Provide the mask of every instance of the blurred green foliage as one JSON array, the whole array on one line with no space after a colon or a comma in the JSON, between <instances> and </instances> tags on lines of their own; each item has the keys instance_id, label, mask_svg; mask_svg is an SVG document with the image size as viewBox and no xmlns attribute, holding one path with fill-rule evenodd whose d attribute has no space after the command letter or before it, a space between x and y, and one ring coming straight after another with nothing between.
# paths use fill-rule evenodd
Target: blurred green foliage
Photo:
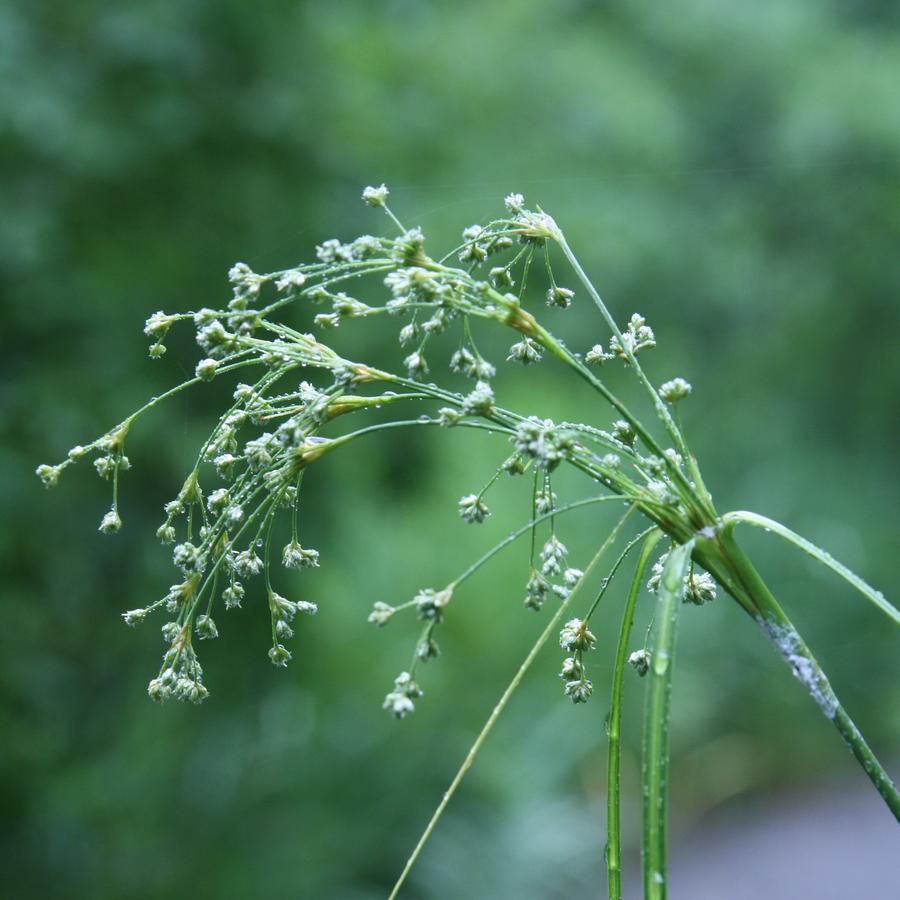
<instances>
[{"instance_id":1,"label":"blurred green foliage","mask_svg":"<svg viewBox=\"0 0 900 900\"><path fill-rule=\"evenodd\" d=\"M154 707L143 693L162 652L155 624L126 633L118 612L154 600L169 585L169 561L152 534L222 396L217 384L170 403L128 439L134 470L123 479L123 533L107 539L94 532L109 496L86 466L67 472L57 492L44 496L32 469L101 431L194 366L187 340L161 363L150 363L140 325L149 312L216 305L227 289L223 273L238 258L263 271L310 257L314 243L387 226L357 200L363 184L387 181L400 218L426 228L430 247L451 246L461 227L498 210L504 193L517 189L555 215L620 319L640 309L661 341L648 365L657 381L680 373L695 385L684 419L720 508L747 507L779 518L831 550L889 595L897 556L900 233L900 14L891 3L582 2L328 3L146 0L139 4L13 0L0 8L0 265L3 345L0 556L4 573L0 666L0 863L7 897L382 897L472 738L542 623L520 608L526 548L510 551L459 595L444 633L444 656L423 675L427 695L414 717L398 725L378 709L393 675L405 665L414 635L402 625L377 634L364 621L373 600L403 601L424 585L438 586L526 515L527 499L507 483L482 530L460 523L454 500L479 486L506 449L477 434L380 436L312 470L304 485L303 535L322 552L323 568L284 585L322 608L299 632L293 666L276 672L266 658L266 616L252 604L220 618L221 639L202 649L211 698L202 708ZM602 883L605 691L625 579L601 617L595 700L577 710L562 698L554 650L544 653L426 852L407 896L550 898ZM879 801L818 712L734 604L684 611L675 692L673 795L676 830L747 794L842 775ZM886 759L900 754L897 637L863 602L762 533L745 541L828 669L848 708ZM520 378L500 371L499 400L511 408L587 418L594 400L549 363ZM639 683L630 679L624 780L627 834L635 837ZM393 334L347 324L335 338L349 356L396 360ZM585 298L552 324L582 349L604 333ZM585 511L561 533L584 557L601 536L609 514ZM575 496L578 479L562 479L561 493Z\"/></svg>"}]
</instances>

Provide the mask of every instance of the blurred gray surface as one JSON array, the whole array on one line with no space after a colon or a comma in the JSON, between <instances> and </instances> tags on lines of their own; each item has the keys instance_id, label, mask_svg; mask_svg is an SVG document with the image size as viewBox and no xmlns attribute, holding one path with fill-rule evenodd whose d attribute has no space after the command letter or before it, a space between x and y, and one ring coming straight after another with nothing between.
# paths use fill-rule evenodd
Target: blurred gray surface
<instances>
[{"instance_id":1,"label":"blurred gray surface","mask_svg":"<svg viewBox=\"0 0 900 900\"><path fill-rule=\"evenodd\" d=\"M785 796L725 813L714 814L672 847L670 866L670 900L804 900L851 900L900 898L900 830L875 793L854 787L828 788L806 796ZM627 900L638 900L640 889L626 892Z\"/></svg>"}]
</instances>

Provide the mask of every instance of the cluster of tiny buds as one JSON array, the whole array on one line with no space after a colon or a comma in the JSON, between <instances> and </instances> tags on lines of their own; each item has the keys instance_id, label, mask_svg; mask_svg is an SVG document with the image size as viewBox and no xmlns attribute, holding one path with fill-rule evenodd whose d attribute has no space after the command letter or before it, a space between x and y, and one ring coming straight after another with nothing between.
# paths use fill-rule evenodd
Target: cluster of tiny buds
<instances>
[{"instance_id":1,"label":"cluster of tiny buds","mask_svg":"<svg viewBox=\"0 0 900 900\"><path fill-rule=\"evenodd\" d=\"M514 343L510 348L510 352L506 359L517 361L525 365L533 364L540 361L543 356L543 352L540 346L531 338L526 336L521 341Z\"/></svg>"},{"instance_id":2,"label":"cluster of tiny buds","mask_svg":"<svg viewBox=\"0 0 900 900\"><path fill-rule=\"evenodd\" d=\"M628 658L628 662L635 670L639 676L643 677L649 670L651 656L647 649L641 649L631 653Z\"/></svg>"},{"instance_id":3,"label":"cluster of tiny buds","mask_svg":"<svg viewBox=\"0 0 900 900\"><path fill-rule=\"evenodd\" d=\"M458 507L459 514L462 519L469 524L482 523L490 515L490 511L482 499L480 495L473 494L469 494L464 496L459 500Z\"/></svg>"},{"instance_id":4,"label":"cluster of tiny buds","mask_svg":"<svg viewBox=\"0 0 900 900\"><path fill-rule=\"evenodd\" d=\"M439 591L429 588L422 589L408 602L396 608L382 601L376 601L368 617L368 622L380 628L385 626L400 610L411 607L416 610L417 618L425 623L423 633L415 647L415 661L426 662L437 657L440 652L437 642L433 639L433 631L442 621L446 608L452 597L454 585L452 584ZM422 692L410 672L404 672L395 680L394 689L386 696L383 707L399 719L414 711L413 699L421 696Z\"/></svg>"},{"instance_id":5,"label":"cluster of tiny buds","mask_svg":"<svg viewBox=\"0 0 900 900\"><path fill-rule=\"evenodd\" d=\"M545 552L542 556L543 562L540 570L533 568L526 584L526 595L524 601L525 608L536 612L541 610L548 596L552 594L562 600L566 599L583 575L582 570L575 568L567 568L562 571L561 581L554 582L549 579L560 572L559 558L546 552L547 548L545 544Z\"/></svg>"},{"instance_id":6,"label":"cluster of tiny buds","mask_svg":"<svg viewBox=\"0 0 900 900\"><path fill-rule=\"evenodd\" d=\"M389 195L389 190L383 182L379 187L367 186L363 191L362 198L369 206L379 208L385 207L387 199Z\"/></svg>"},{"instance_id":7,"label":"cluster of tiny buds","mask_svg":"<svg viewBox=\"0 0 900 900\"><path fill-rule=\"evenodd\" d=\"M570 307L575 293L570 289L554 285L547 291L547 305L551 307L556 307L566 309Z\"/></svg>"},{"instance_id":8,"label":"cluster of tiny buds","mask_svg":"<svg viewBox=\"0 0 900 900\"><path fill-rule=\"evenodd\" d=\"M202 670L192 647L189 627L175 622L170 622L162 627L163 638L170 645L163 657L163 663L159 675L150 681L147 694L155 701L162 702L171 699L196 703L202 702L208 695L208 691L202 682Z\"/></svg>"},{"instance_id":9,"label":"cluster of tiny buds","mask_svg":"<svg viewBox=\"0 0 900 900\"><path fill-rule=\"evenodd\" d=\"M379 627L384 627L396 612L396 608L382 601L376 601L371 612L368 617L368 622Z\"/></svg>"},{"instance_id":10,"label":"cluster of tiny buds","mask_svg":"<svg viewBox=\"0 0 900 900\"><path fill-rule=\"evenodd\" d=\"M520 455L534 460L538 466L550 472L569 456L574 448L574 438L570 432L556 427L551 419L541 419L532 416L520 422L511 440Z\"/></svg>"},{"instance_id":11,"label":"cluster of tiny buds","mask_svg":"<svg viewBox=\"0 0 900 900\"><path fill-rule=\"evenodd\" d=\"M304 548L295 540L293 540L283 548L282 561L285 568L292 569L298 569L318 567L319 563L319 552L310 548Z\"/></svg>"},{"instance_id":12,"label":"cluster of tiny buds","mask_svg":"<svg viewBox=\"0 0 900 900\"><path fill-rule=\"evenodd\" d=\"M273 665L285 667L291 658L291 652L280 642L291 638L294 634L291 624L297 614L315 615L318 610L317 604L307 601L291 601L269 589L268 594L273 634L273 645L270 649L268 654Z\"/></svg>"},{"instance_id":13,"label":"cluster of tiny buds","mask_svg":"<svg viewBox=\"0 0 900 900\"><path fill-rule=\"evenodd\" d=\"M419 686L413 679L409 672L404 671L400 673L394 681L394 688L384 697L383 708L400 720L415 710L414 700L422 696L423 692Z\"/></svg>"},{"instance_id":14,"label":"cluster of tiny buds","mask_svg":"<svg viewBox=\"0 0 900 900\"><path fill-rule=\"evenodd\" d=\"M692 571L683 578L683 602L699 606L704 605L716 599L717 593L717 586L715 581L709 573ZM654 594L658 591L668 555L667 551L655 562L651 570L651 576L647 583L647 589Z\"/></svg>"},{"instance_id":15,"label":"cluster of tiny buds","mask_svg":"<svg viewBox=\"0 0 900 900\"><path fill-rule=\"evenodd\" d=\"M583 658L583 653L594 648L596 640L586 621L575 618L566 623L560 631L559 642L561 648L572 654L564 659L560 674L564 682L564 692L575 704L587 702L593 691L593 684L587 676Z\"/></svg>"},{"instance_id":16,"label":"cluster of tiny buds","mask_svg":"<svg viewBox=\"0 0 900 900\"><path fill-rule=\"evenodd\" d=\"M676 403L680 400L685 398L692 392L692 387L684 378L677 377L662 384L659 389L659 396L666 402L672 404Z\"/></svg>"},{"instance_id":17,"label":"cluster of tiny buds","mask_svg":"<svg viewBox=\"0 0 900 900\"><path fill-rule=\"evenodd\" d=\"M434 620L436 622L442 621L444 612L452 597L453 590L451 586L439 591L429 588L423 589L418 592L413 601L420 619L426 621Z\"/></svg>"},{"instance_id":18,"label":"cluster of tiny buds","mask_svg":"<svg viewBox=\"0 0 900 900\"><path fill-rule=\"evenodd\" d=\"M634 313L621 336L615 335L610 339L608 353L601 344L596 344L585 354L585 362L595 365L600 365L612 359L619 358L627 363L631 357L636 356L643 350L652 348L656 346L654 331L647 325L644 317L638 313Z\"/></svg>"}]
</instances>

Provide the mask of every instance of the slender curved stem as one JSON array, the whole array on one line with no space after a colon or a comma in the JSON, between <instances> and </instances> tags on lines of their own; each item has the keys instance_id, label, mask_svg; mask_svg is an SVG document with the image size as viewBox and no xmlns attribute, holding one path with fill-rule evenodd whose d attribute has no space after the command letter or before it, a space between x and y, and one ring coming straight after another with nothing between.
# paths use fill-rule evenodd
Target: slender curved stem
<instances>
[{"instance_id":1,"label":"slender curved stem","mask_svg":"<svg viewBox=\"0 0 900 900\"><path fill-rule=\"evenodd\" d=\"M439 820L502 712L545 643L554 632L560 620L594 569L615 541L622 527L634 509L630 507L619 520L587 566L584 575L569 595L562 603L539 636L501 696L474 742L418 841L390 893L388 900L395 900L407 877Z\"/></svg>"},{"instance_id":2,"label":"slender curved stem","mask_svg":"<svg viewBox=\"0 0 900 900\"><path fill-rule=\"evenodd\" d=\"M861 578L826 552L779 522L749 511L734 511L724 515L721 520L727 525L742 523L750 524L776 534L801 549L815 560L833 571L847 582L882 611L896 624L900 624L900 612L881 593L870 586Z\"/></svg>"},{"instance_id":3,"label":"slender curved stem","mask_svg":"<svg viewBox=\"0 0 900 900\"><path fill-rule=\"evenodd\" d=\"M669 712L677 618L684 590L684 578L687 572L693 548L693 540L670 551L660 582L652 640L652 651L646 696L642 777L643 815L643 844L642 863L645 900L665 900L667 889L667 791L669 751L668 740Z\"/></svg>"},{"instance_id":4,"label":"slender curved stem","mask_svg":"<svg viewBox=\"0 0 900 900\"><path fill-rule=\"evenodd\" d=\"M607 834L607 845L606 858L608 877L608 900L621 900L620 789L620 746L621 708L624 673L635 608L647 565L654 548L663 534L655 528L645 538L626 600L617 646L612 683L608 733Z\"/></svg>"}]
</instances>

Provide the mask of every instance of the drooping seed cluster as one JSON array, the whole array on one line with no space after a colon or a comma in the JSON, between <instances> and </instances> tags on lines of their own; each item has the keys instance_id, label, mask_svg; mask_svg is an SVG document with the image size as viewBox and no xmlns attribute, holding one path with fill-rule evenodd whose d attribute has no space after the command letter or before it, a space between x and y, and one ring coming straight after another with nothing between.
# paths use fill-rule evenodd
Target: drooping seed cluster
<instances>
[{"instance_id":1,"label":"drooping seed cluster","mask_svg":"<svg viewBox=\"0 0 900 900\"><path fill-rule=\"evenodd\" d=\"M190 387L232 376L237 380L229 404L199 449L193 467L165 511L156 535L170 547L177 580L161 598L123 614L126 624L137 625L157 610L165 613L163 663L148 689L152 698L200 701L208 696L193 641L215 639L221 630L213 615L265 599L271 625L270 662L286 666L297 620L318 610L313 601L283 597L276 589L273 556L284 570L299 571L319 566L319 552L300 543L301 492L306 471L315 461L373 431L398 425L484 428L509 440L493 475L481 489L462 495L457 510L464 523L480 524L490 516L485 496L499 476L533 474L529 515L532 548L525 586L525 607L538 611L551 596L563 602L581 581L583 572L567 564L568 551L556 533L558 504L550 477L563 462L639 509L671 533L694 527L704 512L684 446L665 449L651 439L627 409L617 404L608 428L517 413L499 406L493 382L498 370L477 348L474 329L481 323L507 327L515 333L506 360L530 366L553 357L603 390L591 367L619 361L634 368L637 354L656 345L654 332L636 312L624 326L580 354L570 350L526 309L532 262L540 261L548 283L538 307L554 314L572 307L576 292L556 282L549 249L562 238L554 220L540 210L529 210L521 193L508 195L500 218L464 228L460 243L439 260L428 255L422 230L403 226L388 207L389 190L382 184L364 189L364 203L384 211L400 232L395 238L365 234L346 242L333 237L316 246L314 261L264 275L239 262L228 273L232 294L222 306L183 313L154 312L144 323L151 359L163 358L171 328L190 325L200 352L192 377L151 401L91 444L75 446L61 464L36 469L45 486L54 487L65 467L91 455L98 474L112 483L112 504L99 525L104 534L120 530L119 475L131 468L123 446L132 424L166 398ZM368 620L381 627L403 609L414 610L422 628L409 669L399 674L384 708L403 718L423 691L415 680L416 666L439 655L435 635L461 577L441 589L424 589L399 607L376 601ZM400 319L398 340L407 351L402 374L345 359L326 342L293 324L313 306L312 325L321 332L339 328L345 321L384 316ZM582 656L595 642L586 624L573 619L564 630L566 693L577 703L591 696ZM411 402L433 404L432 413L351 430L332 430L332 422L356 411L387 408ZM443 353L449 372L472 380L461 390L427 382L432 362ZM701 604L715 596L715 582L703 573L690 575L686 598ZM686 380L676 377L658 388L657 401L674 404L691 393ZM360 300L356 287L374 280L384 299L379 303ZM537 532L544 522L550 530L538 550ZM285 544L278 537L282 527L290 531Z\"/></svg>"}]
</instances>

